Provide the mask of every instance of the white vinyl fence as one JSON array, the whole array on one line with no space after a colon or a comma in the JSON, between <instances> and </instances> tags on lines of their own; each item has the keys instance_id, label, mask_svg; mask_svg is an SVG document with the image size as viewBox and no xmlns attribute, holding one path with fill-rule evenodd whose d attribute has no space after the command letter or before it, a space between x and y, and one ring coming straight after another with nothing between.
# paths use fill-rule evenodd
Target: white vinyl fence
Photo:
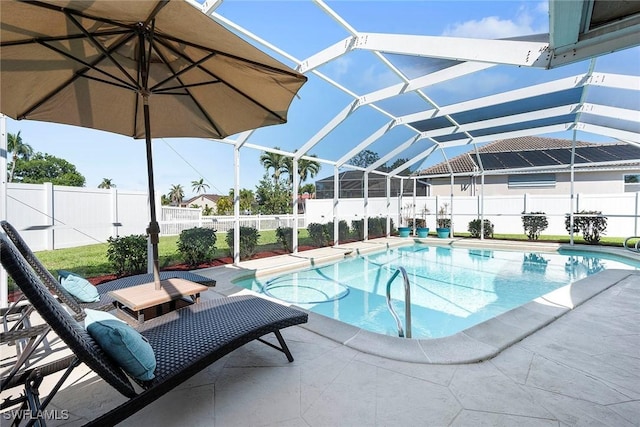
<instances>
[{"instance_id":1,"label":"white vinyl fence","mask_svg":"<svg viewBox=\"0 0 640 427\"><path fill-rule=\"evenodd\" d=\"M401 198L392 198L389 204L385 198L372 198L368 200L367 217L391 217L396 228L400 225L406 225L409 218L425 218L427 227L435 230L437 211L446 203L451 214L454 231L467 232L468 223L482 215L494 225L494 232L500 234L524 234L521 217L523 212L545 212L550 226L542 233L549 235L568 235L565 226L565 216L571 212L571 199L569 195L527 195L505 196L485 196L483 201L479 196L458 196L452 197L434 196L414 198L406 195ZM574 194L575 211L600 211L607 219L606 237L628 237L640 233L640 193L620 193L618 194ZM333 220L334 208L332 199L314 199L306 201L307 223L325 223ZM365 208L363 199L340 199L337 208L337 216L339 220L345 220L351 227L351 222L364 218Z\"/></svg>"},{"instance_id":2,"label":"white vinyl fence","mask_svg":"<svg viewBox=\"0 0 640 427\"><path fill-rule=\"evenodd\" d=\"M56 186L49 184L29 184L9 183L7 190L7 220L17 228L33 250L65 248L105 242L110 237L145 233L149 220L148 197L146 193L114 189L98 189ZM468 223L484 212L484 217L493 223L497 234L524 234L521 220L522 212L545 212L550 226L542 234L567 235L564 225L565 215L571 211L571 201L569 195L521 195L517 196L486 196L483 201L478 197L417 197L407 196L400 198L372 198L368 199L367 216L372 217L389 215L397 228L412 217L424 218L431 229L436 228L436 212L447 202L452 213L454 231L466 232ZM605 236L626 237L640 234L639 193L621 193L617 194L576 194L574 200L577 210L600 211L609 219ZM232 216L202 216L200 209L157 206L162 235L176 235L185 229L195 227L208 227L224 233L235 226ZM325 223L333 221L333 199L308 199L306 203L306 213L298 216L298 228L305 228L310 223ZM241 215L239 225L264 230L273 230L279 227L293 227L294 219L292 215L263 216L259 215ZM364 218L364 199L341 199L337 205L338 219L350 222ZM423 216L425 206L429 213Z\"/></svg>"},{"instance_id":3,"label":"white vinyl fence","mask_svg":"<svg viewBox=\"0 0 640 427\"><path fill-rule=\"evenodd\" d=\"M74 247L106 242L109 237L124 236L134 234L145 234L149 221L148 196L146 192L139 192L116 189L94 189L83 187L54 186L49 183L34 184L8 183L7 194L7 219L21 234L33 251ZM235 226L233 216L201 216L201 209L156 206L162 235L178 235L182 230L195 227L207 227L224 233ZM294 220L292 215L265 216L244 216L240 216L240 226L254 227L260 230L273 230L279 227L293 227ZM299 216L298 227L306 228L304 216Z\"/></svg>"}]
</instances>

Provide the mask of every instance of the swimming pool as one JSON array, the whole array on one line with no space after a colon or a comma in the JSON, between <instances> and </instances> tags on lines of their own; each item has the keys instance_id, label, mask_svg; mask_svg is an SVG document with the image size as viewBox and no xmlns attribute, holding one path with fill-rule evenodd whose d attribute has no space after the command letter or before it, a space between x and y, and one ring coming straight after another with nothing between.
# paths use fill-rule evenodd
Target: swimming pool
<instances>
[{"instance_id":1,"label":"swimming pool","mask_svg":"<svg viewBox=\"0 0 640 427\"><path fill-rule=\"evenodd\" d=\"M352 257L337 263L267 278L247 278L239 280L235 284L296 305L322 315L374 332L397 337L398 332L395 321L388 309L386 301L386 284L400 266L406 269L411 286L412 338L435 338L446 337L476 325L566 285L606 269L640 269L640 262L604 253L569 250L554 252L522 252L415 244L410 246L390 248L383 252ZM396 278L392 285L392 304L404 323L404 292L401 278Z\"/></svg>"}]
</instances>

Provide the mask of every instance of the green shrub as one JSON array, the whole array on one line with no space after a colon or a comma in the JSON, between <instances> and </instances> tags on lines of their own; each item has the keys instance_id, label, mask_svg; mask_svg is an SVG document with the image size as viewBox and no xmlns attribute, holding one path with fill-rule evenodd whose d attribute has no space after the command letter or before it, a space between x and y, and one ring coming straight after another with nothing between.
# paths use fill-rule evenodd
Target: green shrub
<instances>
[{"instance_id":1,"label":"green shrub","mask_svg":"<svg viewBox=\"0 0 640 427\"><path fill-rule=\"evenodd\" d=\"M349 228L348 223L344 220L340 220L338 226L338 233L339 241L343 242L347 240L349 236ZM334 235L334 222L332 221L325 224L325 231L327 238L328 244L335 242Z\"/></svg>"},{"instance_id":2,"label":"green shrub","mask_svg":"<svg viewBox=\"0 0 640 427\"><path fill-rule=\"evenodd\" d=\"M293 252L293 228L289 227L278 227L276 230L276 237L278 242L281 243L285 251L289 252Z\"/></svg>"},{"instance_id":3,"label":"green shrub","mask_svg":"<svg viewBox=\"0 0 640 427\"><path fill-rule=\"evenodd\" d=\"M469 222L468 226L468 230L473 238L479 238L481 233L481 224L482 224L480 219L476 219ZM494 226L489 220L485 219L484 221L484 235L483 233L484 238L492 238L494 231Z\"/></svg>"},{"instance_id":4,"label":"green shrub","mask_svg":"<svg viewBox=\"0 0 640 427\"><path fill-rule=\"evenodd\" d=\"M307 227L310 239L312 240L314 246L319 247L323 247L327 245L328 237L326 234L324 225L319 223L310 223Z\"/></svg>"},{"instance_id":5,"label":"green shrub","mask_svg":"<svg viewBox=\"0 0 640 427\"><path fill-rule=\"evenodd\" d=\"M244 227L240 226L240 247L239 251L241 260L247 259L253 256L260 236L256 228L252 227ZM234 228L228 230L226 237L226 242L229 247L231 256L234 256Z\"/></svg>"},{"instance_id":6,"label":"green shrub","mask_svg":"<svg viewBox=\"0 0 640 427\"><path fill-rule=\"evenodd\" d=\"M601 211L583 211L585 210L575 213L579 215L593 215L591 216L574 216L573 233L581 232L585 242L592 244L596 244L600 241L601 235L605 234L605 232L607 225L607 218L603 216ZM566 215L565 220L565 227L567 232L571 233L570 215Z\"/></svg>"},{"instance_id":7,"label":"green shrub","mask_svg":"<svg viewBox=\"0 0 640 427\"><path fill-rule=\"evenodd\" d=\"M181 253L186 263L192 266L211 260L215 252L216 235L213 229L197 227L189 229L183 230L180 234L177 244L178 251Z\"/></svg>"},{"instance_id":8,"label":"green shrub","mask_svg":"<svg viewBox=\"0 0 640 427\"><path fill-rule=\"evenodd\" d=\"M364 219L359 219L361 220L353 220L351 223L351 229L352 235L355 239L359 240L363 240L364 238Z\"/></svg>"},{"instance_id":9,"label":"green shrub","mask_svg":"<svg viewBox=\"0 0 640 427\"><path fill-rule=\"evenodd\" d=\"M115 269L118 276L125 275L142 273L146 271L147 261L147 237L144 235L131 235L122 237L110 237L107 241L108 245L107 252L107 257Z\"/></svg>"},{"instance_id":10,"label":"green shrub","mask_svg":"<svg viewBox=\"0 0 640 427\"><path fill-rule=\"evenodd\" d=\"M542 231L548 227L548 221L546 217L544 212L532 212L526 216L526 214L521 217L523 225L524 230L529 240L538 240L539 237Z\"/></svg>"},{"instance_id":11,"label":"green shrub","mask_svg":"<svg viewBox=\"0 0 640 427\"><path fill-rule=\"evenodd\" d=\"M368 232L369 238L374 238L381 237L385 235L386 223L386 219L379 217L369 217L368 220Z\"/></svg>"}]
</instances>

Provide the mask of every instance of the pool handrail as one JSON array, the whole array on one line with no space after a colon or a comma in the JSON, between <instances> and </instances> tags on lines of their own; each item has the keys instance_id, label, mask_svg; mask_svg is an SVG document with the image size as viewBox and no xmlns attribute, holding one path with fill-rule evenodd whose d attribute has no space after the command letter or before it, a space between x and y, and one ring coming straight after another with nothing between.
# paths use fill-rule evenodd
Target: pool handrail
<instances>
[{"instance_id":1,"label":"pool handrail","mask_svg":"<svg viewBox=\"0 0 640 427\"><path fill-rule=\"evenodd\" d=\"M624 248L625 248L633 252L640 252L640 236L633 236L626 238L623 244ZM638 239L635 244L633 248L628 246L628 242L634 239Z\"/></svg>"},{"instance_id":2,"label":"pool handrail","mask_svg":"<svg viewBox=\"0 0 640 427\"><path fill-rule=\"evenodd\" d=\"M386 289L387 305L397 324L398 332L399 337L411 338L411 308L410 285L408 275L404 267L399 266L387 283ZM400 273L402 273L405 293L405 311L406 337L405 334L405 330L403 330L402 323L399 317L395 311L391 303L391 292L390 290L391 284Z\"/></svg>"}]
</instances>

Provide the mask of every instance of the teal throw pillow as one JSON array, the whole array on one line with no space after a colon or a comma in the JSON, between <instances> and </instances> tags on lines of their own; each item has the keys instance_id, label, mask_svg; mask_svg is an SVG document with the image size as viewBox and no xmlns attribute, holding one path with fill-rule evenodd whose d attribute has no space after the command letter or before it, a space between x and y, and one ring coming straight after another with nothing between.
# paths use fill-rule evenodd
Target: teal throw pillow
<instances>
[{"instance_id":1,"label":"teal throw pillow","mask_svg":"<svg viewBox=\"0 0 640 427\"><path fill-rule=\"evenodd\" d=\"M64 270L58 270L58 279L64 289L81 302L96 302L101 299L95 286L82 277L74 273Z\"/></svg>"},{"instance_id":2,"label":"teal throw pillow","mask_svg":"<svg viewBox=\"0 0 640 427\"><path fill-rule=\"evenodd\" d=\"M142 335L126 323L112 315L108 313L86 309L85 326L88 332L104 351L108 355L126 372L134 378L145 381L153 379L156 366L156 359L152 347Z\"/></svg>"}]
</instances>

